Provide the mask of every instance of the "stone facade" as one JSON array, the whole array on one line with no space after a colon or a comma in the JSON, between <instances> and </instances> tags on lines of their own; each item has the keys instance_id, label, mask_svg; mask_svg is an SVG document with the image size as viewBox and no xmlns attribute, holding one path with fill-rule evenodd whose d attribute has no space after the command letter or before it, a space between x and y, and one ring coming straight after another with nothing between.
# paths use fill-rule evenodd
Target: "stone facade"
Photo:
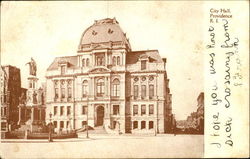
<instances>
[{"instance_id":1,"label":"stone facade","mask_svg":"<svg viewBox=\"0 0 250 159\"><path fill-rule=\"evenodd\" d=\"M204 92L201 92L197 98L197 108L196 112L193 112L187 117L185 125L185 129L190 129L190 128L195 130L200 133L204 133Z\"/></svg>"},{"instance_id":2,"label":"stone facade","mask_svg":"<svg viewBox=\"0 0 250 159\"><path fill-rule=\"evenodd\" d=\"M46 74L46 107L46 121L50 123L50 118L49 114L52 113L52 120L57 131L60 130L65 131L71 129L78 129L87 124L92 127L102 126L106 129L118 129L123 133L147 133L151 132L166 133L171 126L172 108L171 96L169 88L169 81L166 71L166 59L161 58L157 50L132 51L129 41L116 19L108 19L97 20L93 25L86 29L81 38L76 56L57 57L49 67Z\"/></svg>"},{"instance_id":3,"label":"stone facade","mask_svg":"<svg viewBox=\"0 0 250 159\"><path fill-rule=\"evenodd\" d=\"M199 131L199 132L204 133L204 92L201 92L198 97L197 100L198 103L197 108L198 106L197 111L197 127Z\"/></svg>"},{"instance_id":4,"label":"stone facade","mask_svg":"<svg viewBox=\"0 0 250 159\"><path fill-rule=\"evenodd\" d=\"M10 65L5 65L7 66L1 66L0 72L1 84L1 131L9 131L14 128L16 127L18 120L18 109L19 99L21 92L21 86L20 69Z\"/></svg>"}]
</instances>

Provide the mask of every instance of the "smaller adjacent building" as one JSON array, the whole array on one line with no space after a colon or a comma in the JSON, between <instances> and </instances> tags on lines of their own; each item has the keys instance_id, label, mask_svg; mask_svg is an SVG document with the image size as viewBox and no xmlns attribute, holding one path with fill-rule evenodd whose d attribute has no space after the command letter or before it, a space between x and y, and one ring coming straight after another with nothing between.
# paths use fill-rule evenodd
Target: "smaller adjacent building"
<instances>
[{"instance_id":1,"label":"smaller adjacent building","mask_svg":"<svg viewBox=\"0 0 250 159\"><path fill-rule=\"evenodd\" d=\"M198 106L197 110L197 114L196 112L197 115L196 118L197 116L197 127L198 131L204 133L204 92L201 92L198 97L197 100L198 103L197 108Z\"/></svg>"},{"instance_id":2,"label":"smaller adjacent building","mask_svg":"<svg viewBox=\"0 0 250 159\"><path fill-rule=\"evenodd\" d=\"M0 94L1 101L0 99L1 113L1 132L5 132L10 131L16 128L18 120L18 109L19 99L21 92L21 86L20 69L14 66L9 65L5 65L0 67Z\"/></svg>"},{"instance_id":3,"label":"smaller adjacent building","mask_svg":"<svg viewBox=\"0 0 250 159\"><path fill-rule=\"evenodd\" d=\"M181 129L185 129L187 133L199 133L203 134L204 132L204 92L201 92L198 97L197 100L197 108L196 112L192 112L187 118L186 120L182 121L178 121L177 123L177 127Z\"/></svg>"}]
</instances>

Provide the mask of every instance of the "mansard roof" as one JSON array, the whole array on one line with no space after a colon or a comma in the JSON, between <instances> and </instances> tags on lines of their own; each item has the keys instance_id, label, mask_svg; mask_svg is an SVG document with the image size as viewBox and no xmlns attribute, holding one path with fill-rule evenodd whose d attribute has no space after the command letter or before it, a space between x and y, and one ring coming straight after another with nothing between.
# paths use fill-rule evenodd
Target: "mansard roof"
<instances>
[{"instance_id":1,"label":"mansard roof","mask_svg":"<svg viewBox=\"0 0 250 159\"><path fill-rule=\"evenodd\" d=\"M61 63L66 63L69 69L70 68L76 68L77 66L77 56L66 56L62 57L56 57L52 63L47 70L54 70L58 69L58 65Z\"/></svg>"},{"instance_id":2,"label":"mansard roof","mask_svg":"<svg viewBox=\"0 0 250 159\"><path fill-rule=\"evenodd\" d=\"M107 19L96 20L94 24L86 29L82 35L79 46L80 49L82 45L93 44L95 44L107 42L122 42L130 47L130 45L125 33L123 31L119 25L118 21L114 18L113 19L109 18L105 18Z\"/></svg>"},{"instance_id":3,"label":"mansard roof","mask_svg":"<svg viewBox=\"0 0 250 159\"><path fill-rule=\"evenodd\" d=\"M127 53L126 60L126 64L133 64L137 62L141 57L147 57L149 58L149 62L162 63L163 63L162 57L161 59L159 52L157 51L159 50L144 50L140 51L134 51Z\"/></svg>"}]
</instances>

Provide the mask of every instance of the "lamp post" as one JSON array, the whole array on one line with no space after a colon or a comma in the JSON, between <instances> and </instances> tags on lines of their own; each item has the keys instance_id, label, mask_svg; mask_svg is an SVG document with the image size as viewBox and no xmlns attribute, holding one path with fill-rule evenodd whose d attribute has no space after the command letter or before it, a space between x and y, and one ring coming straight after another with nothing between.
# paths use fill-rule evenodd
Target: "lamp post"
<instances>
[{"instance_id":1,"label":"lamp post","mask_svg":"<svg viewBox=\"0 0 250 159\"><path fill-rule=\"evenodd\" d=\"M49 117L50 117L49 121L50 119L49 128L49 137L48 141L51 142L53 142L52 137L52 121L51 123L52 119L52 113L50 111Z\"/></svg>"}]
</instances>

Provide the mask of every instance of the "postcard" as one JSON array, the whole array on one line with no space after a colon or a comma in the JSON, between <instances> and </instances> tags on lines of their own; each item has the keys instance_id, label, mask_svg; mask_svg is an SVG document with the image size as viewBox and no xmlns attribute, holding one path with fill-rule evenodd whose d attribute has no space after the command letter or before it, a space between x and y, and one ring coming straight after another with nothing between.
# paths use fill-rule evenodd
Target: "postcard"
<instances>
[{"instance_id":1,"label":"postcard","mask_svg":"<svg viewBox=\"0 0 250 159\"><path fill-rule=\"evenodd\" d=\"M0 154L1 158L206 158L233 157L238 158L249 157L249 1L11 1L2 1L1 6L1 64L0 75L1 133Z\"/></svg>"}]
</instances>

